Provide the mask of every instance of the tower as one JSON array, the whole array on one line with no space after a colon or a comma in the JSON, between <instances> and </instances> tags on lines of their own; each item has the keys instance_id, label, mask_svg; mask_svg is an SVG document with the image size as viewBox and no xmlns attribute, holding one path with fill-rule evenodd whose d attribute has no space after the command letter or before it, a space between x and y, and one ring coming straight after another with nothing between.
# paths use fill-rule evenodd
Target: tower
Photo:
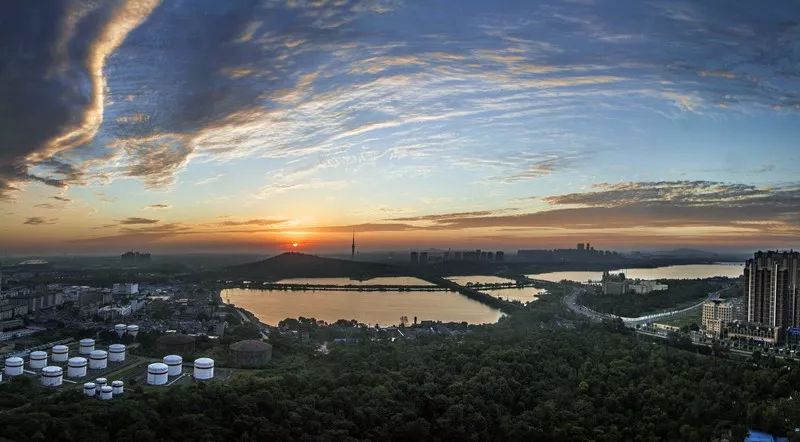
<instances>
[{"instance_id":1,"label":"tower","mask_svg":"<svg viewBox=\"0 0 800 442\"><path fill-rule=\"evenodd\" d=\"M792 251L787 252L769 251L756 253L753 258L747 261L744 270L745 297L747 316L747 321L768 325L774 327L792 327L800 325L800 303L798 298L800 281L800 253Z\"/></svg>"},{"instance_id":2,"label":"tower","mask_svg":"<svg viewBox=\"0 0 800 442\"><path fill-rule=\"evenodd\" d=\"M353 230L352 242L351 247L351 258L354 259L355 255L355 234Z\"/></svg>"}]
</instances>

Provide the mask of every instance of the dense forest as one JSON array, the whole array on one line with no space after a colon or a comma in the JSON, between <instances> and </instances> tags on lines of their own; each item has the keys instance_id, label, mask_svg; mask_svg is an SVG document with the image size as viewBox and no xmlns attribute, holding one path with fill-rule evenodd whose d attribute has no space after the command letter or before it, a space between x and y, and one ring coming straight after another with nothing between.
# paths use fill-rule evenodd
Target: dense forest
<instances>
[{"instance_id":1,"label":"dense forest","mask_svg":"<svg viewBox=\"0 0 800 442\"><path fill-rule=\"evenodd\" d=\"M619 295L603 295L590 292L581 296L578 302L598 312L610 313L625 317L636 317L651 313L656 313L667 309L695 304L707 297L710 293L715 292L731 284L724 279L715 278L713 279L681 280L666 280L660 281L668 285L668 289L664 291L657 291L645 294L630 293Z\"/></svg>"},{"instance_id":2,"label":"dense forest","mask_svg":"<svg viewBox=\"0 0 800 442\"><path fill-rule=\"evenodd\" d=\"M315 351L314 343L277 335L272 339L276 358L271 368L239 375L228 381L161 389L130 385L124 397L108 402L84 399L77 389L48 395L25 379L0 384L0 436L14 440L113 440L142 442L152 440L456 440L741 440L749 427L788 434L800 420L800 407L796 400L800 383L800 366L766 358L738 361L709 356L636 337L613 324L589 325L577 321L561 310L557 290L491 326L472 327L470 333L448 336L421 336L415 340L393 342L363 339L356 344L332 346L328 356Z\"/></svg>"}]
</instances>

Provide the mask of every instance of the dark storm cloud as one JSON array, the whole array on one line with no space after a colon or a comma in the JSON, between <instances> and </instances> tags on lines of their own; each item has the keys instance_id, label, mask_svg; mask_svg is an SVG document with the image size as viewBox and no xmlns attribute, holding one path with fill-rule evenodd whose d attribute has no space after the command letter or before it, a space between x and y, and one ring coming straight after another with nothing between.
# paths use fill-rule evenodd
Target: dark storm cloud
<instances>
[{"instance_id":1,"label":"dark storm cloud","mask_svg":"<svg viewBox=\"0 0 800 442\"><path fill-rule=\"evenodd\" d=\"M0 6L0 117L0 197L14 189L12 182L34 180L50 185L62 187L65 181L80 176L80 172L63 163L51 162L48 166L55 168L56 177L35 175L29 171L33 163L51 158L55 154L90 141L102 120L102 66L106 57L122 39L127 31L147 15L150 5L145 1L132 5L122 0L97 3L74 1L43 0L34 2L3 2Z\"/></svg>"}]
</instances>

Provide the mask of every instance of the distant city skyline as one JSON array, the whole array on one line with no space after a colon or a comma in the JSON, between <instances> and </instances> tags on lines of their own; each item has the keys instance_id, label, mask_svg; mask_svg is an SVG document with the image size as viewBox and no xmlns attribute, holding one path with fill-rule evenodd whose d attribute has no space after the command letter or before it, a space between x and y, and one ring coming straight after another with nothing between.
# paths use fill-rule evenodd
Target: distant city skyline
<instances>
[{"instance_id":1,"label":"distant city skyline","mask_svg":"<svg viewBox=\"0 0 800 442\"><path fill-rule=\"evenodd\" d=\"M482 1L192 1L131 0L116 2L18 2L0 5L0 10L0 199L0 256L84 253L118 254L131 249L157 253L298 251L353 254L378 250L568 248L580 242L611 250L661 250L685 247L716 251L739 251L800 248L800 140L799 3L791 2L755 3L591 0L486 2Z\"/></svg>"}]
</instances>

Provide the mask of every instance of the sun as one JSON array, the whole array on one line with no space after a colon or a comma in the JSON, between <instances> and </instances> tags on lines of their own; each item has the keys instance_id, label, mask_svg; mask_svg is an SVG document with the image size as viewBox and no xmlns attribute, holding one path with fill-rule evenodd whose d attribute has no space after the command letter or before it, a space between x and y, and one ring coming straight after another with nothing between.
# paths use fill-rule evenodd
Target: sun
<instances>
[{"instance_id":1,"label":"sun","mask_svg":"<svg viewBox=\"0 0 800 442\"><path fill-rule=\"evenodd\" d=\"M292 247L295 248L297 248L299 245L299 243L295 242L293 244L292 242Z\"/></svg>"}]
</instances>

